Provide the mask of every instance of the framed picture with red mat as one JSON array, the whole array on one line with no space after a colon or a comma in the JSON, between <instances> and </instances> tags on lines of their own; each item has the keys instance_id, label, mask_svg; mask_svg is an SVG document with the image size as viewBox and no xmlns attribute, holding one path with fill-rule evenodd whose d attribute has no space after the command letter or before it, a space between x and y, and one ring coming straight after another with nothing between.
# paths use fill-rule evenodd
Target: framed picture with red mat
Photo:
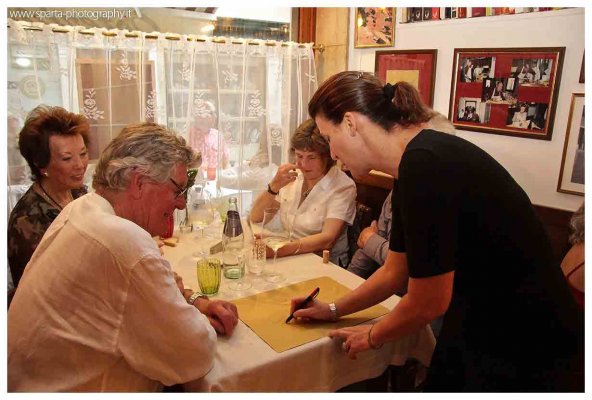
<instances>
[{"instance_id":1,"label":"framed picture with red mat","mask_svg":"<svg viewBox=\"0 0 592 400\"><path fill-rule=\"evenodd\" d=\"M407 50L377 51L375 55L375 75L386 83L396 84L396 82L403 81L410 83L417 89L424 103L432 108L433 104L437 51L433 49L424 49L420 50Z\"/></svg>"},{"instance_id":2,"label":"framed picture with red mat","mask_svg":"<svg viewBox=\"0 0 592 400\"><path fill-rule=\"evenodd\" d=\"M565 47L543 47L539 48L470 48L454 49L453 64L449 110L449 118L457 129L543 140L551 140L557 98L565 50Z\"/></svg>"}]
</instances>

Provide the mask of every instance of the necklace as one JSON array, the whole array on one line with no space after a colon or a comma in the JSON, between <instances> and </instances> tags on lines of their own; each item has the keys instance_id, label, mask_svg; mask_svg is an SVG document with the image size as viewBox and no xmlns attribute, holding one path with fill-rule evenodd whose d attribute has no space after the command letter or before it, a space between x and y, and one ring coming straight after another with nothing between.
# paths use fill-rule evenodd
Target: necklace
<instances>
[{"instance_id":1,"label":"necklace","mask_svg":"<svg viewBox=\"0 0 592 400\"><path fill-rule=\"evenodd\" d=\"M301 197L302 195L302 200L306 199L311 192L318 181L318 180L312 184L308 181L303 182L302 189L304 189L305 184L308 188L309 184L310 186L306 191L302 192Z\"/></svg>"},{"instance_id":2,"label":"necklace","mask_svg":"<svg viewBox=\"0 0 592 400\"><path fill-rule=\"evenodd\" d=\"M40 181L39 183L38 181L39 186L45 195L48 200L49 200L55 205L59 208L60 212L63 208L57 201L52 198L44 188Z\"/></svg>"}]
</instances>

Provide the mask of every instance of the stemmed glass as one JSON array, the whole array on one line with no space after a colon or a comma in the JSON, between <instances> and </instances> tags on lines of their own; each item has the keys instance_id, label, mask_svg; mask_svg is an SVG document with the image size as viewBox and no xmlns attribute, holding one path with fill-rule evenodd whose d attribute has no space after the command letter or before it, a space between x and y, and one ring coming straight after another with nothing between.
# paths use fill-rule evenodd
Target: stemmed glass
<instances>
[{"instance_id":1,"label":"stemmed glass","mask_svg":"<svg viewBox=\"0 0 592 400\"><path fill-rule=\"evenodd\" d=\"M189 209L189 219L194 227L200 230L201 234L195 236L195 240L198 241L198 251L193 253L194 258L209 254L210 241L205 240L204 235L205 228L213 222L214 218L214 214L210 200L209 194L204 190L203 186L198 185L189 193L189 204L186 205Z\"/></svg>"},{"instance_id":2,"label":"stemmed glass","mask_svg":"<svg viewBox=\"0 0 592 400\"><path fill-rule=\"evenodd\" d=\"M208 192L204 190L203 186L196 186L190 195L189 216L190 220L193 225L201 230L201 234L200 236L203 240L205 228L214 221L214 213Z\"/></svg>"},{"instance_id":3,"label":"stemmed glass","mask_svg":"<svg viewBox=\"0 0 592 400\"><path fill-rule=\"evenodd\" d=\"M219 192L216 196L212 196L211 200L211 204L213 209L218 211L220 218L221 222L224 224L226 220L227 216L228 206L228 200L227 196L221 196L223 195Z\"/></svg>"},{"instance_id":4,"label":"stemmed glass","mask_svg":"<svg viewBox=\"0 0 592 400\"><path fill-rule=\"evenodd\" d=\"M285 229L279 218L275 221L274 218L279 211L279 208L268 208L264 210L261 236L265 244L274 251L274 257L272 266L265 274L264 279L269 282L279 282L284 280L285 278L282 274L277 271L276 264L277 254L278 250L287 244L291 241L291 232Z\"/></svg>"}]
</instances>

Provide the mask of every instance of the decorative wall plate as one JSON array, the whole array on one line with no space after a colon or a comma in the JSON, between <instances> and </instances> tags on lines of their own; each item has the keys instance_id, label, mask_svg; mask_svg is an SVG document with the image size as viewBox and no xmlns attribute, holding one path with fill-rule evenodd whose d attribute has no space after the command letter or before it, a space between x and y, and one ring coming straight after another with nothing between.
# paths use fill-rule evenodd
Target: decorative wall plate
<instances>
[{"instance_id":1,"label":"decorative wall plate","mask_svg":"<svg viewBox=\"0 0 592 400\"><path fill-rule=\"evenodd\" d=\"M40 99L44 95L45 91L45 85L42 79L33 75L27 75L19 81L19 88L22 94L26 97L32 99Z\"/></svg>"}]
</instances>

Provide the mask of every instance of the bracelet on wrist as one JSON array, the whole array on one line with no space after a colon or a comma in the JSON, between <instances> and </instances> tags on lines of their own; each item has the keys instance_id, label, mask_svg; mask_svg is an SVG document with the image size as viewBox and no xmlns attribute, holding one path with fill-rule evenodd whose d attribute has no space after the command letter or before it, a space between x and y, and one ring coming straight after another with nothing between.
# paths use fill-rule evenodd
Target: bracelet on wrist
<instances>
[{"instance_id":1,"label":"bracelet on wrist","mask_svg":"<svg viewBox=\"0 0 592 400\"><path fill-rule=\"evenodd\" d=\"M338 314L337 309L335 303L331 303L330 302L329 307L332 317L332 321L337 321L339 317Z\"/></svg>"},{"instance_id":2,"label":"bracelet on wrist","mask_svg":"<svg viewBox=\"0 0 592 400\"><path fill-rule=\"evenodd\" d=\"M279 191L278 192L274 192L271 188L270 183L268 183L267 188L267 192L275 196L278 195Z\"/></svg>"},{"instance_id":3,"label":"bracelet on wrist","mask_svg":"<svg viewBox=\"0 0 592 400\"><path fill-rule=\"evenodd\" d=\"M291 254L294 255L298 254L301 248L301 241L302 240L298 239L298 246L296 250Z\"/></svg>"},{"instance_id":4,"label":"bracelet on wrist","mask_svg":"<svg viewBox=\"0 0 592 400\"><path fill-rule=\"evenodd\" d=\"M194 292L187 300L187 303L191 305L194 305L195 301L199 298L203 298L204 299L209 300L209 297L198 292Z\"/></svg>"},{"instance_id":5,"label":"bracelet on wrist","mask_svg":"<svg viewBox=\"0 0 592 400\"><path fill-rule=\"evenodd\" d=\"M369 347L375 350L380 349L383 345L384 344L376 345L372 342L371 333L375 325L376 324L372 324L370 329L369 329L367 338Z\"/></svg>"}]
</instances>

